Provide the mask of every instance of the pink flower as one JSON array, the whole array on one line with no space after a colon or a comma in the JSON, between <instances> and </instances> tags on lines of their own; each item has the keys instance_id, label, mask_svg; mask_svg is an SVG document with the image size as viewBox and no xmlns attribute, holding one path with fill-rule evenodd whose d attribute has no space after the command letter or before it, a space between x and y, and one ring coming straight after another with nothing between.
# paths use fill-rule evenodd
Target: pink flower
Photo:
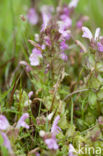
<instances>
[{"instance_id":1,"label":"pink flower","mask_svg":"<svg viewBox=\"0 0 103 156\"><path fill-rule=\"evenodd\" d=\"M39 19L37 14L34 8L30 8L32 9L29 9L29 11L27 15L27 18L30 24L35 25L38 23L38 19Z\"/></svg>"},{"instance_id":2,"label":"pink flower","mask_svg":"<svg viewBox=\"0 0 103 156\"><path fill-rule=\"evenodd\" d=\"M45 30L47 26L49 21L50 21L51 17L52 17L53 7L45 5L41 7L41 10L43 22L41 31L44 31Z\"/></svg>"},{"instance_id":3,"label":"pink flower","mask_svg":"<svg viewBox=\"0 0 103 156\"><path fill-rule=\"evenodd\" d=\"M69 60L68 59L68 56L63 52L60 53L60 58L65 61Z\"/></svg>"},{"instance_id":4,"label":"pink flower","mask_svg":"<svg viewBox=\"0 0 103 156\"><path fill-rule=\"evenodd\" d=\"M68 49L68 45L64 42L66 41L64 39L61 43L60 41L60 48L61 50L65 50Z\"/></svg>"},{"instance_id":5,"label":"pink flower","mask_svg":"<svg viewBox=\"0 0 103 156\"><path fill-rule=\"evenodd\" d=\"M57 126L58 123L60 119L60 118L59 114L54 120L51 130L51 132L53 135L57 135L56 134L60 132L58 131L61 131L60 127Z\"/></svg>"},{"instance_id":6,"label":"pink flower","mask_svg":"<svg viewBox=\"0 0 103 156\"><path fill-rule=\"evenodd\" d=\"M0 115L0 130L5 130L9 128L10 126L10 125L7 119L4 115Z\"/></svg>"},{"instance_id":7,"label":"pink flower","mask_svg":"<svg viewBox=\"0 0 103 156\"><path fill-rule=\"evenodd\" d=\"M28 124L27 125L25 121L28 117L29 119L29 114L28 113L24 113L21 117L17 123L16 128L25 127L23 128L29 129L29 125Z\"/></svg>"},{"instance_id":8,"label":"pink flower","mask_svg":"<svg viewBox=\"0 0 103 156\"><path fill-rule=\"evenodd\" d=\"M77 156L72 153L76 153L76 151L71 143L70 145L69 143L69 151L68 156Z\"/></svg>"},{"instance_id":9,"label":"pink flower","mask_svg":"<svg viewBox=\"0 0 103 156\"><path fill-rule=\"evenodd\" d=\"M76 8L79 1L80 0L71 0L71 1L68 6L70 8Z\"/></svg>"},{"instance_id":10,"label":"pink flower","mask_svg":"<svg viewBox=\"0 0 103 156\"><path fill-rule=\"evenodd\" d=\"M13 154L13 151L9 140L7 136L4 132L0 132L0 133L2 137L4 142L3 141L3 146L5 146L8 150L10 154Z\"/></svg>"},{"instance_id":11,"label":"pink flower","mask_svg":"<svg viewBox=\"0 0 103 156\"><path fill-rule=\"evenodd\" d=\"M58 144L57 144L55 136L50 137L52 138L45 139L45 143L48 147L49 149L56 150L58 149Z\"/></svg>"},{"instance_id":12,"label":"pink flower","mask_svg":"<svg viewBox=\"0 0 103 156\"><path fill-rule=\"evenodd\" d=\"M103 52L103 44L99 42L97 44L98 50L99 52Z\"/></svg>"},{"instance_id":13,"label":"pink flower","mask_svg":"<svg viewBox=\"0 0 103 156\"><path fill-rule=\"evenodd\" d=\"M40 63L40 58L42 58L42 56L41 51L36 48L35 47L32 51L32 53L29 58L30 62L31 65L34 66L38 66Z\"/></svg>"}]
</instances>

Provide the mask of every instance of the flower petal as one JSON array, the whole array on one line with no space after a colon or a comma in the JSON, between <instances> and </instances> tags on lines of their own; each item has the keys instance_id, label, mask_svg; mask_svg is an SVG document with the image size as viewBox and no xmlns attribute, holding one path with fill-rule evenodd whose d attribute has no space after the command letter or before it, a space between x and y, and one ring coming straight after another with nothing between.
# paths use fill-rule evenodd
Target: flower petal
<instances>
[{"instance_id":1,"label":"flower petal","mask_svg":"<svg viewBox=\"0 0 103 156\"><path fill-rule=\"evenodd\" d=\"M57 150L58 149L58 145L56 141L56 138L54 137L46 139L45 138L45 142L49 149L52 149Z\"/></svg>"},{"instance_id":2,"label":"flower petal","mask_svg":"<svg viewBox=\"0 0 103 156\"><path fill-rule=\"evenodd\" d=\"M63 52L60 53L60 58L65 61L69 60L68 59L68 56Z\"/></svg>"},{"instance_id":3,"label":"flower petal","mask_svg":"<svg viewBox=\"0 0 103 156\"><path fill-rule=\"evenodd\" d=\"M100 32L100 28L97 28L96 30L94 39L95 41L99 39Z\"/></svg>"},{"instance_id":4,"label":"flower petal","mask_svg":"<svg viewBox=\"0 0 103 156\"><path fill-rule=\"evenodd\" d=\"M76 8L79 1L80 0L71 0L71 1L68 6L70 8Z\"/></svg>"},{"instance_id":5,"label":"flower petal","mask_svg":"<svg viewBox=\"0 0 103 156\"><path fill-rule=\"evenodd\" d=\"M103 44L99 42L97 44L98 50L99 52L103 52Z\"/></svg>"},{"instance_id":6,"label":"flower petal","mask_svg":"<svg viewBox=\"0 0 103 156\"><path fill-rule=\"evenodd\" d=\"M28 113L24 113L19 120L16 126L16 128L25 127L23 128L29 129L29 125L28 124L27 125L25 121L28 117L29 119L29 114Z\"/></svg>"},{"instance_id":7,"label":"flower petal","mask_svg":"<svg viewBox=\"0 0 103 156\"><path fill-rule=\"evenodd\" d=\"M10 125L7 119L4 115L0 115L0 130L5 130L9 128L10 126Z\"/></svg>"},{"instance_id":8,"label":"flower petal","mask_svg":"<svg viewBox=\"0 0 103 156\"><path fill-rule=\"evenodd\" d=\"M39 19L37 14L34 8L30 8L28 14L27 13L27 18L30 24L35 25L37 24Z\"/></svg>"},{"instance_id":9,"label":"flower petal","mask_svg":"<svg viewBox=\"0 0 103 156\"><path fill-rule=\"evenodd\" d=\"M9 153L13 154L13 151L9 140L7 136L4 132L0 132L1 135L3 139L4 140L3 145L4 146L8 149Z\"/></svg>"},{"instance_id":10,"label":"flower petal","mask_svg":"<svg viewBox=\"0 0 103 156\"><path fill-rule=\"evenodd\" d=\"M82 37L87 38L91 41L91 40L93 37L93 36L90 30L86 27L82 27L83 34Z\"/></svg>"},{"instance_id":11,"label":"flower petal","mask_svg":"<svg viewBox=\"0 0 103 156\"><path fill-rule=\"evenodd\" d=\"M43 22L41 31L44 31L45 30L47 26L49 21L50 21L51 17L52 17L53 7L45 5L44 4L41 8L41 10Z\"/></svg>"},{"instance_id":12,"label":"flower petal","mask_svg":"<svg viewBox=\"0 0 103 156\"><path fill-rule=\"evenodd\" d=\"M55 135L59 132L60 129L57 125L60 119L60 118L59 114L54 120L51 130L51 132L54 136Z\"/></svg>"},{"instance_id":13,"label":"flower petal","mask_svg":"<svg viewBox=\"0 0 103 156\"><path fill-rule=\"evenodd\" d=\"M69 144L69 151L68 156L77 156L72 153L77 153L72 144Z\"/></svg>"},{"instance_id":14,"label":"flower petal","mask_svg":"<svg viewBox=\"0 0 103 156\"><path fill-rule=\"evenodd\" d=\"M40 58L42 58L42 56L41 51L36 48L35 47L32 51L32 53L29 58L30 62L31 65L34 66L38 66L40 63Z\"/></svg>"}]
</instances>

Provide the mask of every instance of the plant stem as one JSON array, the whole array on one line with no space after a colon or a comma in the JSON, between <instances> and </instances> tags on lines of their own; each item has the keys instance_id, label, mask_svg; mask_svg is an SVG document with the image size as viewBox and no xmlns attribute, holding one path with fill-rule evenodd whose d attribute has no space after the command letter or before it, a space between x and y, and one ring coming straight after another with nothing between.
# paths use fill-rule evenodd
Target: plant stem
<instances>
[{"instance_id":1,"label":"plant stem","mask_svg":"<svg viewBox=\"0 0 103 156\"><path fill-rule=\"evenodd\" d=\"M66 96L63 101L67 100L68 98L75 94L87 91L90 89L81 89L83 90L78 90L71 93Z\"/></svg>"},{"instance_id":2,"label":"plant stem","mask_svg":"<svg viewBox=\"0 0 103 156\"><path fill-rule=\"evenodd\" d=\"M71 99L71 125L73 125L73 107L74 107L73 103L73 99Z\"/></svg>"}]
</instances>

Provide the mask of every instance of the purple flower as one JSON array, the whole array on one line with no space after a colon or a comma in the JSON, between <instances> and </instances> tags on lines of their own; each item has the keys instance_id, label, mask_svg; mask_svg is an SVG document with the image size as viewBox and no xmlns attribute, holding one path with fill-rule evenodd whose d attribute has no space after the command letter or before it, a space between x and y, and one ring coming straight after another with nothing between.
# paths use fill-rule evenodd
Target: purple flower
<instances>
[{"instance_id":1,"label":"purple flower","mask_svg":"<svg viewBox=\"0 0 103 156\"><path fill-rule=\"evenodd\" d=\"M46 36L44 37L45 43L47 46L51 46L51 44L50 37L48 36Z\"/></svg>"},{"instance_id":2,"label":"purple flower","mask_svg":"<svg viewBox=\"0 0 103 156\"><path fill-rule=\"evenodd\" d=\"M67 17L70 13L70 10L66 5L63 9L63 15L64 13Z\"/></svg>"},{"instance_id":3,"label":"purple flower","mask_svg":"<svg viewBox=\"0 0 103 156\"><path fill-rule=\"evenodd\" d=\"M61 50L65 50L68 49L68 45L64 42L66 41L64 39L61 43L60 41L60 48Z\"/></svg>"},{"instance_id":4,"label":"purple flower","mask_svg":"<svg viewBox=\"0 0 103 156\"><path fill-rule=\"evenodd\" d=\"M29 119L29 114L28 113L24 113L21 117L17 123L16 128L25 127L23 128L29 129L29 125L28 124L27 125L25 121L28 117Z\"/></svg>"},{"instance_id":5,"label":"purple flower","mask_svg":"<svg viewBox=\"0 0 103 156\"><path fill-rule=\"evenodd\" d=\"M30 24L35 25L38 23L38 19L39 19L37 14L34 8L30 8L28 14L27 13L27 18Z\"/></svg>"},{"instance_id":6,"label":"purple flower","mask_svg":"<svg viewBox=\"0 0 103 156\"><path fill-rule=\"evenodd\" d=\"M55 136L50 137L52 138L45 139L45 143L48 147L49 149L56 150L58 149L58 144L57 144Z\"/></svg>"},{"instance_id":7,"label":"purple flower","mask_svg":"<svg viewBox=\"0 0 103 156\"><path fill-rule=\"evenodd\" d=\"M57 135L56 134L60 132L58 131L61 131L60 127L57 126L60 119L60 118L59 114L54 120L51 130L51 132L53 135Z\"/></svg>"},{"instance_id":8,"label":"purple flower","mask_svg":"<svg viewBox=\"0 0 103 156\"><path fill-rule=\"evenodd\" d=\"M99 52L103 52L103 44L99 42L97 44L98 50Z\"/></svg>"},{"instance_id":9,"label":"purple flower","mask_svg":"<svg viewBox=\"0 0 103 156\"><path fill-rule=\"evenodd\" d=\"M29 72L32 70L32 69L29 64L25 61L20 61L19 64L22 65L26 66L26 71Z\"/></svg>"},{"instance_id":10,"label":"purple flower","mask_svg":"<svg viewBox=\"0 0 103 156\"><path fill-rule=\"evenodd\" d=\"M71 0L71 1L68 6L70 8L76 8L79 1L80 0Z\"/></svg>"},{"instance_id":11,"label":"purple flower","mask_svg":"<svg viewBox=\"0 0 103 156\"><path fill-rule=\"evenodd\" d=\"M37 152L36 151L35 156L39 156L41 155Z\"/></svg>"},{"instance_id":12,"label":"purple flower","mask_svg":"<svg viewBox=\"0 0 103 156\"><path fill-rule=\"evenodd\" d=\"M3 141L3 146L5 146L8 150L10 154L13 154L13 151L9 140L7 136L4 132L0 132L0 133L2 137L4 142Z\"/></svg>"},{"instance_id":13,"label":"purple flower","mask_svg":"<svg viewBox=\"0 0 103 156\"><path fill-rule=\"evenodd\" d=\"M82 37L87 38L91 41L93 39L95 40L93 41L98 41L99 38L100 40L100 28L98 28L96 29L94 37L93 36L92 32L86 27L82 27L83 34Z\"/></svg>"},{"instance_id":14,"label":"purple flower","mask_svg":"<svg viewBox=\"0 0 103 156\"><path fill-rule=\"evenodd\" d=\"M45 44L42 44L41 48L43 49L41 50L45 50L46 47Z\"/></svg>"},{"instance_id":15,"label":"purple flower","mask_svg":"<svg viewBox=\"0 0 103 156\"><path fill-rule=\"evenodd\" d=\"M68 56L63 52L60 53L60 58L65 61L69 60L68 59Z\"/></svg>"},{"instance_id":16,"label":"purple flower","mask_svg":"<svg viewBox=\"0 0 103 156\"><path fill-rule=\"evenodd\" d=\"M60 118L59 114L54 120L51 130L51 135L52 133L51 138L46 138L44 141L46 145L47 145L49 149L56 150L58 149L58 145L56 141L56 134L59 133L60 129L61 131L60 127L57 126L58 123L60 119Z\"/></svg>"},{"instance_id":17,"label":"purple flower","mask_svg":"<svg viewBox=\"0 0 103 156\"><path fill-rule=\"evenodd\" d=\"M5 130L9 128L10 126L10 125L7 119L4 115L0 115L0 130Z\"/></svg>"},{"instance_id":18,"label":"purple flower","mask_svg":"<svg viewBox=\"0 0 103 156\"><path fill-rule=\"evenodd\" d=\"M67 16L64 14L60 16L60 18L64 23L64 29L68 29L70 26L71 28L72 22L71 18Z\"/></svg>"},{"instance_id":19,"label":"purple flower","mask_svg":"<svg viewBox=\"0 0 103 156\"><path fill-rule=\"evenodd\" d=\"M76 25L77 27L77 28L81 29L83 25L84 22L88 21L89 17L88 19L88 16L84 16L82 17L78 20Z\"/></svg>"},{"instance_id":20,"label":"purple flower","mask_svg":"<svg viewBox=\"0 0 103 156\"><path fill-rule=\"evenodd\" d=\"M30 91L28 94L29 100L31 98L34 93L32 92L34 91Z\"/></svg>"},{"instance_id":21,"label":"purple flower","mask_svg":"<svg viewBox=\"0 0 103 156\"><path fill-rule=\"evenodd\" d=\"M70 32L71 34L70 30L65 30L66 26L65 28L65 25L63 21L58 21L59 32L61 35L61 39L66 39L66 40L70 39Z\"/></svg>"},{"instance_id":22,"label":"purple flower","mask_svg":"<svg viewBox=\"0 0 103 156\"><path fill-rule=\"evenodd\" d=\"M83 34L82 37L87 38L91 41L93 37L93 36L90 30L86 27L82 27Z\"/></svg>"},{"instance_id":23,"label":"purple flower","mask_svg":"<svg viewBox=\"0 0 103 156\"><path fill-rule=\"evenodd\" d=\"M53 7L45 5L41 7L41 10L43 22L41 31L44 31L45 30L47 26L49 21L50 21L51 17L52 17Z\"/></svg>"},{"instance_id":24,"label":"purple flower","mask_svg":"<svg viewBox=\"0 0 103 156\"><path fill-rule=\"evenodd\" d=\"M42 56L41 51L36 48L35 47L32 51L32 53L29 58L30 62L31 65L34 66L38 66L40 63L40 58L42 58Z\"/></svg>"},{"instance_id":25,"label":"purple flower","mask_svg":"<svg viewBox=\"0 0 103 156\"><path fill-rule=\"evenodd\" d=\"M79 20L76 25L77 27L77 28L81 29L83 25L83 21L81 20Z\"/></svg>"},{"instance_id":26,"label":"purple flower","mask_svg":"<svg viewBox=\"0 0 103 156\"><path fill-rule=\"evenodd\" d=\"M77 156L72 153L76 153L76 151L71 143L70 145L69 143L69 151L68 156Z\"/></svg>"}]
</instances>

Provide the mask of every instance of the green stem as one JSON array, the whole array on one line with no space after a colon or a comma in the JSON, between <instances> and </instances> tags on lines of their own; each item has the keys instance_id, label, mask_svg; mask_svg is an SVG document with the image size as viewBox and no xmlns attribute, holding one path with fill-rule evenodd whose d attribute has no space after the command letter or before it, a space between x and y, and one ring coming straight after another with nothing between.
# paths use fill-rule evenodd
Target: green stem
<instances>
[{"instance_id":1,"label":"green stem","mask_svg":"<svg viewBox=\"0 0 103 156\"><path fill-rule=\"evenodd\" d=\"M73 106L74 108L73 100L72 98L71 101L71 125L73 125L73 108L74 110Z\"/></svg>"}]
</instances>

